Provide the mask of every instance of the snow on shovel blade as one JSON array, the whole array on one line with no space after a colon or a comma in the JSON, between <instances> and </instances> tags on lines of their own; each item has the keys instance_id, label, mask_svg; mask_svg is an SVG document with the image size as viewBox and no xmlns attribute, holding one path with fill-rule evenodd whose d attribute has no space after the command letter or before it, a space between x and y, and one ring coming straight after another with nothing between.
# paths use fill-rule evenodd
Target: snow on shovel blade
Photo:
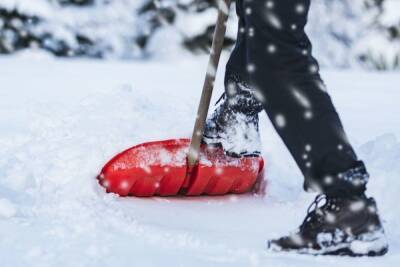
<instances>
[{"instance_id":1,"label":"snow on shovel blade","mask_svg":"<svg viewBox=\"0 0 400 267\"><path fill-rule=\"evenodd\" d=\"M264 163L262 157L255 157L233 158L225 155L221 148L210 148L202 145L200 156L200 162L194 169L189 172L187 164L187 155L190 139L174 139L169 140L145 143L135 146L120 153L110 160L103 168L98 177L100 184L106 188L108 192L116 193L121 196L135 196L139 197L184 195L195 196L204 194L211 195L221 195L229 193L244 193L250 191L262 173Z\"/></svg>"}]
</instances>

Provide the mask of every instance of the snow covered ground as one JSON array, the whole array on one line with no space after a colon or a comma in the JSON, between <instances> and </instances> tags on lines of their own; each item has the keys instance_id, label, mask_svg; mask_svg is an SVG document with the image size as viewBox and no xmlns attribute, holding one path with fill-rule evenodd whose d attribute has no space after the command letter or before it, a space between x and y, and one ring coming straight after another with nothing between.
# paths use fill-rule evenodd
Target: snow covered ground
<instances>
[{"instance_id":1,"label":"snow covered ground","mask_svg":"<svg viewBox=\"0 0 400 267\"><path fill-rule=\"evenodd\" d=\"M58 60L44 56L21 56L0 58L0 267L37 266L236 266L344 266L398 266L400 259L400 214L396 206L400 184L400 104L400 73L372 73L352 71L323 71L324 77L349 134L361 157L366 161L372 175L368 193L377 198L391 247L388 255L382 258L317 257L270 253L265 251L266 240L294 229L302 220L307 206L314 196L301 191L302 177L264 115L261 123L268 188L265 197L241 196L183 198L121 198L105 193L94 178L104 163L118 151L144 141L189 136L207 62L207 58L146 62L147 63ZM215 100L222 90L222 75L220 75Z\"/></svg>"}]
</instances>

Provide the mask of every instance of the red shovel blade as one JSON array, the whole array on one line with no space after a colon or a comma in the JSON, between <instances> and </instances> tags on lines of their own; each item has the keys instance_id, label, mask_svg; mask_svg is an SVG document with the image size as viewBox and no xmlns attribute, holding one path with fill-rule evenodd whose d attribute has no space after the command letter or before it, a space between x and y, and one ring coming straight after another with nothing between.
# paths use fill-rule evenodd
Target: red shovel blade
<instances>
[{"instance_id":1,"label":"red shovel blade","mask_svg":"<svg viewBox=\"0 0 400 267\"><path fill-rule=\"evenodd\" d=\"M199 164L189 172L186 158L190 143L190 139L175 139L141 144L126 150L117 155L104 166L98 178L100 183L110 192L125 196L131 195L140 197L161 196L171 196L181 194L193 196L205 194L212 195L221 195L229 193L245 193L252 189L257 180L262 174L264 163L262 157L255 157L233 158L225 155L221 148L208 148L204 145L201 149Z\"/></svg>"}]
</instances>

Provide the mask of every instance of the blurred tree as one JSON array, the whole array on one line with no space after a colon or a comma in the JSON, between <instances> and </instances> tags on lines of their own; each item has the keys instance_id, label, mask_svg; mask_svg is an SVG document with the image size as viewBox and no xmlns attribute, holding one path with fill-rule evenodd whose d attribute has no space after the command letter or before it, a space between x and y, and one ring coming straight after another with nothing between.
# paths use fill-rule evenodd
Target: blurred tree
<instances>
[{"instance_id":1,"label":"blurred tree","mask_svg":"<svg viewBox=\"0 0 400 267\"><path fill-rule=\"evenodd\" d=\"M62 5L69 5L84 6L91 5L96 1L94 0L54 0L60 3Z\"/></svg>"},{"instance_id":2,"label":"blurred tree","mask_svg":"<svg viewBox=\"0 0 400 267\"><path fill-rule=\"evenodd\" d=\"M376 8L378 9L378 13L373 22L370 28L369 34L367 34L359 58L363 65L369 68L381 70L400 69L400 1L396 0L368 0L364 3L368 9Z\"/></svg>"},{"instance_id":3,"label":"blurred tree","mask_svg":"<svg viewBox=\"0 0 400 267\"><path fill-rule=\"evenodd\" d=\"M168 45L173 45L178 52L184 49L196 54L208 52L211 43L215 20L216 9L214 0L34 0L8 0L0 3L0 53L10 53L27 48L40 48L58 56L81 56L103 58L111 57L126 58L140 58L156 54ZM366 68L381 69L400 68L400 0L314 0L309 20L308 30L314 43L315 52L322 64L339 67L348 67L360 64ZM232 15L225 44L226 49L234 44L236 24Z\"/></svg>"},{"instance_id":4,"label":"blurred tree","mask_svg":"<svg viewBox=\"0 0 400 267\"><path fill-rule=\"evenodd\" d=\"M174 26L178 17L197 16L200 21L203 19L198 15L206 12L210 9L216 9L216 5L214 0L179 0L175 1L161 0L149 0L142 5L138 12L139 17L147 21L148 26L148 30L138 36L137 41L143 49L145 48L152 35L159 29L165 26ZM189 35L187 32L180 30L179 33L182 38L182 44L185 48L194 53L208 53L209 49L211 46L214 29L215 29L214 22L210 23L211 22L204 21L203 27L196 32ZM235 40L230 37L226 37L224 45L226 49L234 44Z\"/></svg>"}]
</instances>

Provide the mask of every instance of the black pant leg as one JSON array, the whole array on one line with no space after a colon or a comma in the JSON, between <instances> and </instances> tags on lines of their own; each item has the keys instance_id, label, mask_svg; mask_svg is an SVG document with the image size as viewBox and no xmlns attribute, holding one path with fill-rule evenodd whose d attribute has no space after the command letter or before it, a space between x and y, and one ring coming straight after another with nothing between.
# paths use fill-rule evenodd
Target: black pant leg
<instances>
[{"instance_id":1,"label":"black pant leg","mask_svg":"<svg viewBox=\"0 0 400 267\"><path fill-rule=\"evenodd\" d=\"M254 95L254 90L251 90L249 83L250 83L250 76L248 72L244 71L248 62L247 55L247 45L246 36L247 28L244 15L245 13L243 2L247 0L236 0L236 11L239 18L237 38L236 43L226 66L225 81L225 94L227 97L228 102L226 104L230 106L230 108L249 117L259 115L257 114L263 110L262 104L258 101Z\"/></svg>"},{"instance_id":2,"label":"black pant leg","mask_svg":"<svg viewBox=\"0 0 400 267\"><path fill-rule=\"evenodd\" d=\"M318 62L311 55L311 44L304 30L311 0L281 0L277 1L239 0L237 4L240 26L243 30L238 33L238 41L227 66L227 76L234 74L244 79L258 92L263 96L262 104L278 133L281 137L304 175L306 188L311 185L326 191L334 189L340 190L341 183L330 182L326 185L325 178L343 172L360 164L354 151L347 139L339 117L320 77Z\"/></svg>"}]
</instances>

